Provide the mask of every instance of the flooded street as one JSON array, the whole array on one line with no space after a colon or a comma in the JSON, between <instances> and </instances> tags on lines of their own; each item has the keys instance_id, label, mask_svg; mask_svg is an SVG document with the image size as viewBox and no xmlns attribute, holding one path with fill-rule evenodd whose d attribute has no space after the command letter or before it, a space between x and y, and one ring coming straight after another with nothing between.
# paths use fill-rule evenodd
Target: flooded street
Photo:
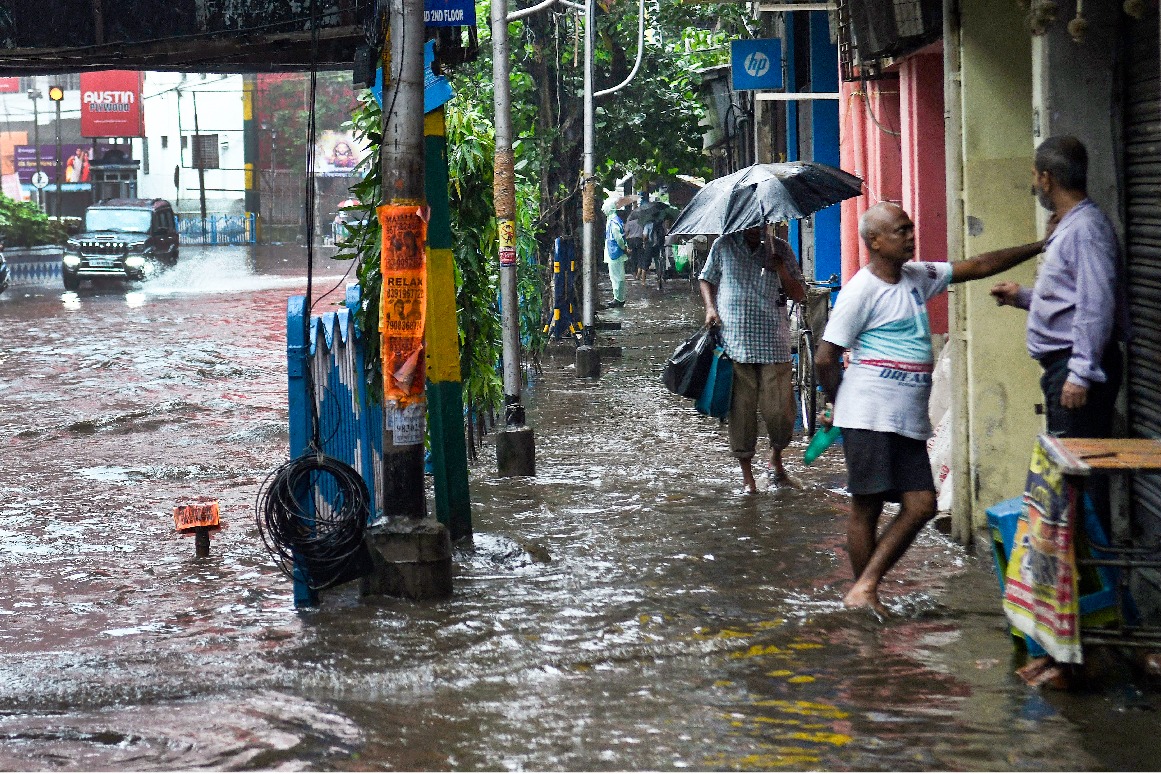
<instances>
[{"instance_id":1,"label":"flooded street","mask_svg":"<svg viewBox=\"0 0 1161 774\"><path fill-rule=\"evenodd\" d=\"M253 503L262 480L287 456L285 314L287 297L306 288L300 253L184 248L179 266L144 285L87 287L73 295L53 286L14 286L0 298L5 344L0 351L0 440L7 452L0 488L0 770L313 769L344 770L673 770L1045 770L1161 768L1157 693L1109 655L1100 682L1070 694L1028 688L1019 680L992 567L928 528L883 586L893 616L885 625L840 607L850 574L843 549L846 506L841 452L831 451L809 470L801 467L801 437L788 455L804 489L743 496L722 428L661 387L660 365L700 319L689 287L673 282L663 297L631 281L628 306L605 315L621 322L622 360L605 360L600 382L577 381L570 357L546 357L526 396L537 447L536 479L496 479L494 450L485 446L471 476L475 541L456 548L455 597L437 604L361 599L351 587L324 593L321 608L300 613L253 526ZM172 507L202 495L218 498L226 528L215 536L209 559L195 560L193 541L174 535ZM346 264L316 265L320 312L341 300Z\"/></svg>"}]
</instances>

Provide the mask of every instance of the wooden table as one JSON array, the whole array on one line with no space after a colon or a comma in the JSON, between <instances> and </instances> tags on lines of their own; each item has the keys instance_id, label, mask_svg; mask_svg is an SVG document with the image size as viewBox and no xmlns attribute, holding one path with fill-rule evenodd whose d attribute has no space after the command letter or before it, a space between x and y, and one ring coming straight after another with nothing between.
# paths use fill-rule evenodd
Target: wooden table
<instances>
[{"instance_id":1,"label":"wooden table","mask_svg":"<svg viewBox=\"0 0 1161 774\"><path fill-rule=\"evenodd\" d=\"M1161 470L1161 440L1136 438L1095 439L1073 438L1058 438L1046 435L1041 438L1049 455L1059 464L1066 475L1088 476L1094 471L1156 472Z\"/></svg>"}]
</instances>

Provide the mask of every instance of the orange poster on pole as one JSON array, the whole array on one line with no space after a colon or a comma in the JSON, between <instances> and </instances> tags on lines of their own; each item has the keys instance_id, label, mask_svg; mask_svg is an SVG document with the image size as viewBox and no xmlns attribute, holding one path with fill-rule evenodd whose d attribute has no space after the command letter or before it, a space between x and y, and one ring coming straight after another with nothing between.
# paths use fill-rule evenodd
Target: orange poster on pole
<instances>
[{"instance_id":1,"label":"orange poster on pole","mask_svg":"<svg viewBox=\"0 0 1161 774\"><path fill-rule=\"evenodd\" d=\"M382 231L381 265L382 283L379 324L385 401L397 401L401 408L423 397L425 388L424 338L426 303L426 224L424 208L414 205L383 205L377 209Z\"/></svg>"}]
</instances>

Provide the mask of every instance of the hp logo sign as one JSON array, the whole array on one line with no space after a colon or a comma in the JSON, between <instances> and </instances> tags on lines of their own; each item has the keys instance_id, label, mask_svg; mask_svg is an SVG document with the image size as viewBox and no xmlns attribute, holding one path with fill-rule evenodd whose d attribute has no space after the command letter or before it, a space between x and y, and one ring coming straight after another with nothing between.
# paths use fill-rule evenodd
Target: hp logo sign
<instances>
[{"instance_id":1,"label":"hp logo sign","mask_svg":"<svg viewBox=\"0 0 1161 774\"><path fill-rule=\"evenodd\" d=\"M766 54L760 51L752 51L744 59L743 66L746 73L752 77L758 78L767 74L771 67L771 60Z\"/></svg>"}]
</instances>

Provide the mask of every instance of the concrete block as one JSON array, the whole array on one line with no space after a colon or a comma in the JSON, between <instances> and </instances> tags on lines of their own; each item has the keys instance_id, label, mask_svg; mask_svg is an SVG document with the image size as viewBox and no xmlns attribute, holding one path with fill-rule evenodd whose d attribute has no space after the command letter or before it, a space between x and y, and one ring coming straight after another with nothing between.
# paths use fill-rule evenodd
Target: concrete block
<instances>
[{"instance_id":1,"label":"concrete block","mask_svg":"<svg viewBox=\"0 0 1161 774\"><path fill-rule=\"evenodd\" d=\"M599 349L594 347L585 345L577 348L576 353L576 374L578 378L599 378L601 373L600 360L600 353Z\"/></svg>"},{"instance_id":2,"label":"concrete block","mask_svg":"<svg viewBox=\"0 0 1161 774\"><path fill-rule=\"evenodd\" d=\"M595 321L593 327L598 331L617 331L622 330L622 323L617 321Z\"/></svg>"},{"instance_id":3,"label":"concrete block","mask_svg":"<svg viewBox=\"0 0 1161 774\"><path fill-rule=\"evenodd\" d=\"M496 443L498 470L499 476L535 476L535 453L534 434L532 428L525 426L501 428L496 435Z\"/></svg>"},{"instance_id":4,"label":"concrete block","mask_svg":"<svg viewBox=\"0 0 1161 774\"><path fill-rule=\"evenodd\" d=\"M597 348L598 350L599 357L611 359L620 359L622 356L622 346L606 345L602 345Z\"/></svg>"},{"instance_id":5,"label":"concrete block","mask_svg":"<svg viewBox=\"0 0 1161 774\"><path fill-rule=\"evenodd\" d=\"M418 600L443 599L452 594L452 568L450 535L446 527L433 518L420 519L399 519L371 526L367 531L366 542L371 550L374 566L373 571L362 580L362 595L384 595L402 597Z\"/></svg>"}]
</instances>

